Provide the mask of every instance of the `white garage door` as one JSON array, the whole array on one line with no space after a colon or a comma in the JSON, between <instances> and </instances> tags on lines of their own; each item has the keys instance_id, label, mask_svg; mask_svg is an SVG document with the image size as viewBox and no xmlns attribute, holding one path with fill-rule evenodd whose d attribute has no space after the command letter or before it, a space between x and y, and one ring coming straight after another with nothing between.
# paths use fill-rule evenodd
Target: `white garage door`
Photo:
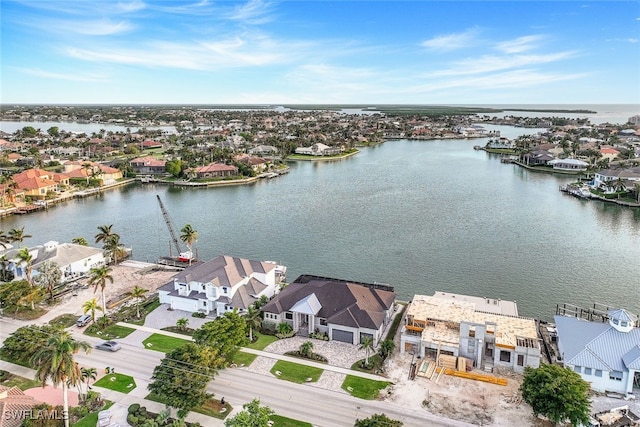
<instances>
[{"instance_id":1,"label":"white garage door","mask_svg":"<svg viewBox=\"0 0 640 427\"><path fill-rule=\"evenodd\" d=\"M197 311L197 300L192 300L181 298L174 298L172 302L172 308L176 310L181 310L191 312Z\"/></svg>"}]
</instances>

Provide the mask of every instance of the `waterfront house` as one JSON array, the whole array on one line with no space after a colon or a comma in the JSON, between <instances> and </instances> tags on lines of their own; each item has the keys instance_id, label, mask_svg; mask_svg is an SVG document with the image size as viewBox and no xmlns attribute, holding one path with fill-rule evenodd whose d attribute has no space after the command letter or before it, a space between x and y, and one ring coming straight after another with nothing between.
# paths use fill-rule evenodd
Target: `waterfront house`
<instances>
[{"instance_id":1,"label":"waterfront house","mask_svg":"<svg viewBox=\"0 0 640 427\"><path fill-rule=\"evenodd\" d=\"M526 153L520 156L520 161L525 164L531 166L543 166L547 164L547 163L555 158L552 154L547 151L543 150L536 150L529 153Z\"/></svg>"},{"instance_id":2,"label":"waterfront house","mask_svg":"<svg viewBox=\"0 0 640 427\"><path fill-rule=\"evenodd\" d=\"M635 184L640 182L640 167L630 167L632 168L609 169L600 170L594 174L594 179L590 185L594 188L598 188L602 190L606 193L614 193L617 189L620 190L620 185L624 186L627 189L632 189Z\"/></svg>"},{"instance_id":3,"label":"waterfront house","mask_svg":"<svg viewBox=\"0 0 640 427\"><path fill-rule=\"evenodd\" d=\"M316 143L309 147L299 147L295 149L295 153L298 154L317 156L327 156L331 155L340 154L341 150L339 147L331 147L321 143Z\"/></svg>"},{"instance_id":4,"label":"waterfront house","mask_svg":"<svg viewBox=\"0 0 640 427\"><path fill-rule=\"evenodd\" d=\"M514 150L516 147L515 141L505 137L496 137L489 140L485 146L486 149Z\"/></svg>"},{"instance_id":5,"label":"waterfront house","mask_svg":"<svg viewBox=\"0 0 640 427\"><path fill-rule=\"evenodd\" d=\"M172 309L183 310L189 312L202 312L208 315L221 315L228 311L236 309L241 313L263 295L269 298L273 297L278 290L277 275L277 267L274 263L244 259L225 255L221 255L209 261L193 265L176 274L169 282L162 286L158 290L161 303L169 304Z\"/></svg>"},{"instance_id":6,"label":"waterfront house","mask_svg":"<svg viewBox=\"0 0 640 427\"><path fill-rule=\"evenodd\" d=\"M100 186L105 185L112 184L123 177L122 171L118 169L106 165L93 162L83 161L72 161L64 163L65 171L65 175L70 179L81 179L83 180L94 179L98 180Z\"/></svg>"},{"instance_id":7,"label":"waterfront house","mask_svg":"<svg viewBox=\"0 0 640 427\"><path fill-rule=\"evenodd\" d=\"M569 173L576 173L585 172L589 165L588 163L577 159L565 158L567 159L555 159L548 162L547 161L547 165L551 165L555 171Z\"/></svg>"},{"instance_id":8,"label":"waterfront house","mask_svg":"<svg viewBox=\"0 0 640 427\"><path fill-rule=\"evenodd\" d=\"M166 174L166 160L159 160L152 157L140 157L130 161L130 164L136 174L155 175Z\"/></svg>"},{"instance_id":9,"label":"waterfront house","mask_svg":"<svg viewBox=\"0 0 640 427\"><path fill-rule=\"evenodd\" d=\"M560 362L566 367L572 369L591 385L592 390L603 392L615 392L625 394L635 393L640 395L640 330L637 317L623 309L609 309L607 314L606 322L589 321L575 317L571 317L559 315L554 316L556 327L559 353L561 358Z\"/></svg>"},{"instance_id":10,"label":"waterfront house","mask_svg":"<svg viewBox=\"0 0 640 427\"><path fill-rule=\"evenodd\" d=\"M366 337L372 337L375 345L383 338L383 331L393 315L396 295L392 286L365 283L307 275L301 275L261 309L264 314L263 322L272 324L274 327L281 322L289 323L298 334L304 336L317 332L326 333L330 339L358 345Z\"/></svg>"},{"instance_id":11,"label":"waterfront house","mask_svg":"<svg viewBox=\"0 0 640 427\"><path fill-rule=\"evenodd\" d=\"M517 372L523 372L526 366L538 367L540 363L541 351L535 320L518 316L517 306L515 302L440 292L436 292L433 296L415 295L407 308L405 322L401 334L400 353L411 352L423 358L427 357L435 359L440 354L466 358L472 360L475 367L487 370L497 366L510 368Z\"/></svg>"},{"instance_id":12,"label":"waterfront house","mask_svg":"<svg viewBox=\"0 0 640 427\"><path fill-rule=\"evenodd\" d=\"M219 163L211 163L208 165L194 168L187 171L188 175L191 177L199 179L216 178L230 177L238 175L238 169L236 166Z\"/></svg>"},{"instance_id":13,"label":"waterfront house","mask_svg":"<svg viewBox=\"0 0 640 427\"><path fill-rule=\"evenodd\" d=\"M103 249L71 243L59 243L55 241L50 241L41 245L35 246L28 249L32 257L32 276L37 277L39 268L46 262L53 262L59 267L62 274L61 279L61 283L86 275L91 268L102 266L106 263ZM26 279L26 273L25 264L21 262L17 255L20 249L10 249L0 253L5 256L9 263L6 269L14 274L14 280L21 280Z\"/></svg>"},{"instance_id":14,"label":"waterfront house","mask_svg":"<svg viewBox=\"0 0 640 427\"><path fill-rule=\"evenodd\" d=\"M620 152L614 148L606 146L600 149L600 154L602 155L601 159L607 159L608 161L612 161L616 159L619 156Z\"/></svg>"},{"instance_id":15,"label":"waterfront house","mask_svg":"<svg viewBox=\"0 0 640 427\"><path fill-rule=\"evenodd\" d=\"M63 174L54 173L41 169L29 169L22 172L14 174L13 178L18 188L24 192L25 197L30 197L34 199L45 199L49 193L60 191L62 187L69 184L69 178Z\"/></svg>"}]
</instances>

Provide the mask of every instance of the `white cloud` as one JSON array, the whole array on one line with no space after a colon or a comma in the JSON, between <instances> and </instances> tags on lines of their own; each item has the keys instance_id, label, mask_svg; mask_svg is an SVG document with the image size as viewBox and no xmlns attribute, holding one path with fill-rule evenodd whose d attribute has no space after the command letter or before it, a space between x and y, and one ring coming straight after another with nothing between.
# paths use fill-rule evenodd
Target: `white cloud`
<instances>
[{"instance_id":1,"label":"white cloud","mask_svg":"<svg viewBox=\"0 0 640 427\"><path fill-rule=\"evenodd\" d=\"M443 51L450 51L468 47L473 44L478 33L479 32L475 27L464 32L437 36L428 40L423 41L420 45L432 50Z\"/></svg>"},{"instance_id":2,"label":"white cloud","mask_svg":"<svg viewBox=\"0 0 640 427\"><path fill-rule=\"evenodd\" d=\"M144 2L137 0L127 3L118 3L117 5L117 9L121 11L126 13L138 11L146 8L147 6Z\"/></svg>"},{"instance_id":3,"label":"white cloud","mask_svg":"<svg viewBox=\"0 0 640 427\"><path fill-rule=\"evenodd\" d=\"M235 21L239 21L250 24L263 24L271 21L272 19L269 15L272 9L272 4L261 0L250 0L243 4L235 7L231 12L227 14L227 18Z\"/></svg>"},{"instance_id":4,"label":"white cloud","mask_svg":"<svg viewBox=\"0 0 640 427\"><path fill-rule=\"evenodd\" d=\"M32 75L34 76L48 78L50 79L63 80L81 82L100 82L106 80L104 76L94 75L83 75L75 73L70 74L68 73L56 73L39 69L20 68L19 70L26 74Z\"/></svg>"},{"instance_id":5,"label":"white cloud","mask_svg":"<svg viewBox=\"0 0 640 427\"><path fill-rule=\"evenodd\" d=\"M127 32L135 28L132 24L126 21L113 22L109 20L103 20L99 21L66 22L57 25L59 31L69 32L68 31L86 35L94 35L101 36L118 34Z\"/></svg>"},{"instance_id":6,"label":"white cloud","mask_svg":"<svg viewBox=\"0 0 640 427\"><path fill-rule=\"evenodd\" d=\"M541 41L543 37L539 35L533 35L529 36L525 36L517 38L516 39L499 43L496 45L496 49L505 53L510 54L520 53L531 50L537 47L537 43Z\"/></svg>"},{"instance_id":7,"label":"white cloud","mask_svg":"<svg viewBox=\"0 0 640 427\"><path fill-rule=\"evenodd\" d=\"M432 76L465 75L479 74L526 66L531 66L559 61L573 57L577 54L575 51L560 52L547 54L502 56L491 55L469 58L454 62L450 68L431 73Z\"/></svg>"},{"instance_id":8,"label":"white cloud","mask_svg":"<svg viewBox=\"0 0 640 427\"><path fill-rule=\"evenodd\" d=\"M69 48L64 52L70 57L92 62L113 63L135 65L152 68L170 68L200 70L214 70L228 68L263 66L275 64L292 63L302 56L307 55L308 45L275 41L267 37L253 36L238 36L212 41L188 42L156 42L136 48L129 48L114 45L108 46L101 46L95 45L90 48Z\"/></svg>"}]
</instances>

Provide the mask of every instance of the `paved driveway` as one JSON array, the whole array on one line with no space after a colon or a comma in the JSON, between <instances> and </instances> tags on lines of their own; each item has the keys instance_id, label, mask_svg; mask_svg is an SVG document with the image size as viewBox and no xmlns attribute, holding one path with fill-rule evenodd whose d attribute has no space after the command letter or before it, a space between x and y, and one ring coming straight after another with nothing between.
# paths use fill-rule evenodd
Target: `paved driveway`
<instances>
[{"instance_id":1,"label":"paved driveway","mask_svg":"<svg viewBox=\"0 0 640 427\"><path fill-rule=\"evenodd\" d=\"M192 313L180 310L168 310L170 304L163 304L146 316L144 326L157 329L161 329L166 327L175 326L178 319L183 318L188 319L188 327L194 329L198 329L205 323L213 320L212 316L204 319L192 317Z\"/></svg>"}]
</instances>

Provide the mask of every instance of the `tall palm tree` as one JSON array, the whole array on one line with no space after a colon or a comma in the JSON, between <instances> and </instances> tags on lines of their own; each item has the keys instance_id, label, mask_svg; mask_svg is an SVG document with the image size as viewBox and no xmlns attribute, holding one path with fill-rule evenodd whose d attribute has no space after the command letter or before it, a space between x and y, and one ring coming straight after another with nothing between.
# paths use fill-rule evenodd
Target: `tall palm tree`
<instances>
[{"instance_id":1,"label":"tall palm tree","mask_svg":"<svg viewBox=\"0 0 640 427\"><path fill-rule=\"evenodd\" d=\"M103 309L98 303L96 298L92 299L84 302L82 306L83 312L85 314L89 312L91 313L91 317L93 322L95 322L96 310L103 311Z\"/></svg>"},{"instance_id":2,"label":"tall palm tree","mask_svg":"<svg viewBox=\"0 0 640 427\"><path fill-rule=\"evenodd\" d=\"M147 291L147 289L142 288L136 285L128 294L136 300L136 317L140 319L140 310L139 312L140 301L144 296L144 295Z\"/></svg>"},{"instance_id":3,"label":"tall palm tree","mask_svg":"<svg viewBox=\"0 0 640 427\"><path fill-rule=\"evenodd\" d=\"M13 242L19 242L19 247L21 247L22 242L27 238L31 238L32 236L24 233L24 228L26 227L22 226L24 227L11 229L8 233L9 239Z\"/></svg>"},{"instance_id":4,"label":"tall palm tree","mask_svg":"<svg viewBox=\"0 0 640 427\"><path fill-rule=\"evenodd\" d=\"M197 242L198 237L198 233L190 224L186 224L181 230L181 234L180 239L187 245L189 252L192 252L192 245Z\"/></svg>"},{"instance_id":5,"label":"tall palm tree","mask_svg":"<svg viewBox=\"0 0 640 427\"><path fill-rule=\"evenodd\" d=\"M253 306L249 306L244 316L247 326L249 330L249 338L250 342L253 342L253 337L252 332L254 328L259 328L262 322L261 316L261 312Z\"/></svg>"},{"instance_id":6,"label":"tall palm tree","mask_svg":"<svg viewBox=\"0 0 640 427\"><path fill-rule=\"evenodd\" d=\"M111 259L113 263L117 265L118 261L125 256L125 250L124 246L120 241L120 236L117 234L111 234L104 242L104 248Z\"/></svg>"},{"instance_id":7,"label":"tall palm tree","mask_svg":"<svg viewBox=\"0 0 640 427\"><path fill-rule=\"evenodd\" d=\"M112 236L116 235L120 236L118 234L112 231L113 224L109 225L106 225L98 226L99 233L95 235L95 243L103 242L105 244L107 243L108 239Z\"/></svg>"},{"instance_id":8,"label":"tall palm tree","mask_svg":"<svg viewBox=\"0 0 640 427\"><path fill-rule=\"evenodd\" d=\"M25 268L25 273L27 282L33 287L34 283L32 279L32 265L33 257L27 248L21 248L17 254L17 258L19 259L21 266L24 262Z\"/></svg>"},{"instance_id":9,"label":"tall palm tree","mask_svg":"<svg viewBox=\"0 0 640 427\"><path fill-rule=\"evenodd\" d=\"M102 310L105 316L106 314L106 309L105 290L107 282L113 283L113 278L110 274L111 270L108 266L102 266L100 267L95 267L90 269L90 278L88 283L90 286L94 286L94 294L100 287L102 296Z\"/></svg>"},{"instance_id":10,"label":"tall palm tree","mask_svg":"<svg viewBox=\"0 0 640 427\"><path fill-rule=\"evenodd\" d=\"M81 379L81 371L78 364L74 359L74 354L83 349L87 354L91 348L87 342L76 341L68 331L60 331L50 336L46 346L42 347L32 358L33 366L37 367L35 379L41 382L43 387L45 387L48 379L53 382L54 388L62 383L63 399L63 418L65 427L69 427L69 415L68 386L75 386Z\"/></svg>"},{"instance_id":11,"label":"tall palm tree","mask_svg":"<svg viewBox=\"0 0 640 427\"><path fill-rule=\"evenodd\" d=\"M368 367L369 363L369 358L370 352L374 350L374 344L373 337L367 336L363 338L359 347L360 350L365 350L366 357L365 359L365 363Z\"/></svg>"}]
</instances>

